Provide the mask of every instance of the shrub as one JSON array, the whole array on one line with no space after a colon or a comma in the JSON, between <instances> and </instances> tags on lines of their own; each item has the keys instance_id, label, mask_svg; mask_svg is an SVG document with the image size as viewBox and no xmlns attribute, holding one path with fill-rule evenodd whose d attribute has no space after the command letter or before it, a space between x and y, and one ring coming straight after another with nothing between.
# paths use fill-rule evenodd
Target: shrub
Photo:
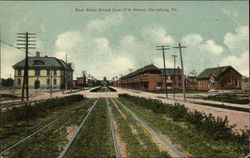
<instances>
[{"instance_id":1,"label":"shrub","mask_svg":"<svg viewBox=\"0 0 250 158\"><path fill-rule=\"evenodd\" d=\"M64 97L58 98L56 98L40 101L33 103L26 103L24 106L14 107L3 112L2 117L3 115L3 124L6 125L9 123L13 123L17 121L27 121L35 118L39 116L47 115L52 112L61 107L64 106L71 104L75 102L81 101L81 100L85 98L81 95L73 95Z\"/></svg>"},{"instance_id":2,"label":"shrub","mask_svg":"<svg viewBox=\"0 0 250 158\"><path fill-rule=\"evenodd\" d=\"M188 109L183 105L178 104L180 103L172 104L166 104L160 101L161 100L148 99L140 97L132 96L125 94L119 94L119 97L125 98L127 100L134 103L135 106L141 106L151 110L156 113L159 113L164 114L171 118L172 118L173 121L178 122L186 122L188 126L195 129L198 133L200 132L207 136L207 138L215 140L219 140L234 141L241 143L245 143L248 142L248 137L246 131L242 131L241 134L237 133L235 133L232 129L236 126L229 125L228 123L228 119L226 116L224 119L220 117L215 118L212 114L207 114L200 112L196 110L192 111L188 111Z\"/></svg>"}]
</instances>

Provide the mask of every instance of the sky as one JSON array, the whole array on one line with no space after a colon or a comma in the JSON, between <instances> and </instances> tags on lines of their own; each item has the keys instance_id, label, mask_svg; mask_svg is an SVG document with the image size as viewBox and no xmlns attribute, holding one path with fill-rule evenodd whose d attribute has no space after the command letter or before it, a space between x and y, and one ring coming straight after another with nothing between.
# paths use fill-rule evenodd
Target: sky
<instances>
[{"instance_id":1,"label":"sky","mask_svg":"<svg viewBox=\"0 0 250 158\"><path fill-rule=\"evenodd\" d=\"M178 66L180 66L180 58L179 49L172 48L180 43L188 48L182 49L185 75L188 75L193 69L198 73L202 72L205 68L230 65L240 72L243 76L249 76L249 3L246 1L179 1L175 2L171 1L160 1L156 2L150 1L132 1L128 2L122 1L80 1L70 2L44 1L36 2L0 1L0 18L1 40L16 45L16 32L27 32L36 33L37 46L35 50L30 50L30 56L35 56L35 52L39 51L43 57L44 55L53 56L65 60L67 53L68 61L73 63L74 73L74 78L81 76L83 70L98 79L103 79L104 75L109 79L115 76L125 75L129 73L129 69L135 70L149 64L154 64L160 68L163 67L162 51L156 50L156 46L166 45L170 47L170 50L166 50L166 62L167 68L174 68L174 63L172 55L177 55L176 61ZM2 68L1 75L5 78L13 75L14 71L12 65L23 59L25 54L19 50L1 43L1 64ZM110 11L99 11L99 9L110 9ZM148 9L159 9L154 11Z\"/></svg>"}]
</instances>

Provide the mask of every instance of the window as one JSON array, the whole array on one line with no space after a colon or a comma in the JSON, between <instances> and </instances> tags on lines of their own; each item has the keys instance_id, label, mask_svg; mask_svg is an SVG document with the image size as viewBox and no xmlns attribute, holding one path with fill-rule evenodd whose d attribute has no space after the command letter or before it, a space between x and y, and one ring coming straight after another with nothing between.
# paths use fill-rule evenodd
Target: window
<instances>
[{"instance_id":1,"label":"window","mask_svg":"<svg viewBox=\"0 0 250 158\"><path fill-rule=\"evenodd\" d=\"M35 76L40 76L40 70L36 69L35 72Z\"/></svg>"},{"instance_id":2,"label":"window","mask_svg":"<svg viewBox=\"0 0 250 158\"><path fill-rule=\"evenodd\" d=\"M55 86L57 84L57 80L55 78L53 83L54 83Z\"/></svg>"},{"instance_id":3,"label":"window","mask_svg":"<svg viewBox=\"0 0 250 158\"><path fill-rule=\"evenodd\" d=\"M228 81L228 84L231 85L232 83L232 78L230 77Z\"/></svg>"},{"instance_id":4,"label":"window","mask_svg":"<svg viewBox=\"0 0 250 158\"><path fill-rule=\"evenodd\" d=\"M57 74L57 70L54 70L54 76L58 75Z\"/></svg>"},{"instance_id":5,"label":"window","mask_svg":"<svg viewBox=\"0 0 250 158\"><path fill-rule=\"evenodd\" d=\"M47 79L47 84L49 87L50 83L50 79Z\"/></svg>"},{"instance_id":6,"label":"window","mask_svg":"<svg viewBox=\"0 0 250 158\"><path fill-rule=\"evenodd\" d=\"M178 76L178 80L181 80L181 76Z\"/></svg>"},{"instance_id":7,"label":"window","mask_svg":"<svg viewBox=\"0 0 250 158\"><path fill-rule=\"evenodd\" d=\"M18 76L21 76L21 70L18 70Z\"/></svg>"},{"instance_id":8,"label":"window","mask_svg":"<svg viewBox=\"0 0 250 158\"><path fill-rule=\"evenodd\" d=\"M47 76L50 76L50 70L47 70Z\"/></svg>"},{"instance_id":9,"label":"window","mask_svg":"<svg viewBox=\"0 0 250 158\"><path fill-rule=\"evenodd\" d=\"M173 87L173 84L171 83L167 83L167 87Z\"/></svg>"},{"instance_id":10,"label":"window","mask_svg":"<svg viewBox=\"0 0 250 158\"><path fill-rule=\"evenodd\" d=\"M159 87L163 86L162 85L162 82L156 82L156 86Z\"/></svg>"},{"instance_id":11,"label":"window","mask_svg":"<svg viewBox=\"0 0 250 158\"><path fill-rule=\"evenodd\" d=\"M18 78L17 83L17 85L21 85L21 80L22 79Z\"/></svg>"},{"instance_id":12,"label":"window","mask_svg":"<svg viewBox=\"0 0 250 158\"><path fill-rule=\"evenodd\" d=\"M182 85L182 83L181 83L178 84L180 88Z\"/></svg>"},{"instance_id":13,"label":"window","mask_svg":"<svg viewBox=\"0 0 250 158\"><path fill-rule=\"evenodd\" d=\"M35 60L33 64L34 65L44 65L45 63L43 61L39 60Z\"/></svg>"},{"instance_id":14,"label":"window","mask_svg":"<svg viewBox=\"0 0 250 158\"><path fill-rule=\"evenodd\" d=\"M235 79L235 87L239 87L239 80Z\"/></svg>"}]
</instances>

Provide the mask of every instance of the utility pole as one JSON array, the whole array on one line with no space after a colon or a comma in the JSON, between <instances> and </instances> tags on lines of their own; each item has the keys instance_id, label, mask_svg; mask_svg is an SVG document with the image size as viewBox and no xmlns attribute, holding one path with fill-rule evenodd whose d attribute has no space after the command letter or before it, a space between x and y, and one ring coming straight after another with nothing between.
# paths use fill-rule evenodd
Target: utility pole
<instances>
[{"instance_id":1,"label":"utility pole","mask_svg":"<svg viewBox=\"0 0 250 158\"><path fill-rule=\"evenodd\" d=\"M166 79L167 81L166 71L165 56L165 52L163 51L171 49L168 47L170 46L165 46L161 45L163 46L156 46L157 49L155 50L162 50L163 56L164 72L163 70L164 74L164 80L165 88L166 98L168 98L167 87Z\"/></svg>"},{"instance_id":2,"label":"utility pole","mask_svg":"<svg viewBox=\"0 0 250 158\"><path fill-rule=\"evenodd\" d=\"M50 96L52 99L52 67L50 65Z\"/></svg>"},{"instance_id":3,"label":"utility pole","mask_svg":"<svg viewBox=\"0 0 250 158\"><path fill-rule=\"evenodd\" d=\"M25 61L24 74L23 78L22 95L22 103L24 100L24 89L26 89L26 100L29 100L29 86L28 71L29 67L28 69L28 55L29 49L37 49L34 47L37 44L33 43L28 43L31 42L37 42L34 40L28 40L33 38L34 39L36 34L35 33L31 33L25 32L27 33L17 33L17 42L21 42L16 44L21 46L16 48L21 49L25 49ZM34 46L33 47L28 47L30 46L32 45Z\"/></svg>"},{"instance_id":4,"label":"utility pole","mask_svg":"<svg viewBox=\"0 0 250 158\"><path fill-rule=\"evenodd\" d=\"M1 59L1 41L0 44L0 89L2 87L2 83L1 72L1 67L2 69L1 64L2 64ZM1 27L0 29L0 42L1 40Z\"/></svg>"},{"instance_id":5,"label":"utility pole","mask_svg":"<svg viewBox=\"0 0 250 158\"><path fill-rule=\"evenodd\" d=\"M117 83L117 87L119 87L119 85L118 76L116 76Z\"/></svg>"},{"instance_id":6,"label":"utility pole","mask_svg":"<svg viewBox=\"0 0 250 158\"><path fill-rule=\"evenodd\" d=\"M182 81L183 91L184 101L186 101L185 86L184 70L183 62L182 53L182 48L188 48L185 46L181 46L180 42L179 45L175 47L172 48L175 48L179 49L180 55L181 64L182 74Z\"/></svg>"},{"instance_id":7,"label":"utility pole","mask_svg":"<svg viewBox=\"0 0 250 158\"><path fill-rule=\"evenodd\" d=\"M65 73L65 90L67 94L67 83L68 75L67 77L68 73L67 74L68 69L67 58L67 53L66 56L66 60Z\"/></svg>"},{"instance_id":8,"label":"utility pole","mask_svg":"<svg viewBox=\"0 0 250 158\"><path fill-rule=\"evenodd\" d=\"M120 87L122 87L122 80L123 74L120 74Z\"/></svg>"},{"instance_id":9,"label":"utility pole","mask_svg":"<svg viewBox=\"0 0 250 158\"><path fill-rule=\"evenodd\" d=\"M176 66L176 59L177 55L172 55L172 56L174 59L174 78L173 76L174 80L173 89L174 89L173 94L174 100L175 98L175 90L176 78L176 74L175 70Z\"/></svg>"},{"instance_id":10,"label":"utility pole","mask_svg":"<svg viewBox=\"0 0 250 158\"><path fill-rule=\"evenodd\" d=\"M90 78L91 74L88 74L88 87L90 90Z\"/></svg>"},{"instance_id":11,"label":"utility pole","mask_svg":"<svg viewBox=\"0 0 250 158\"><path fill-rule=\"evenodd\" d=\"M83 70L82 73L82 87L84 90L84 77L85 79L85 83L86 81L86 74L85 76L86 71Z\"/></svg>"}]
</instances>

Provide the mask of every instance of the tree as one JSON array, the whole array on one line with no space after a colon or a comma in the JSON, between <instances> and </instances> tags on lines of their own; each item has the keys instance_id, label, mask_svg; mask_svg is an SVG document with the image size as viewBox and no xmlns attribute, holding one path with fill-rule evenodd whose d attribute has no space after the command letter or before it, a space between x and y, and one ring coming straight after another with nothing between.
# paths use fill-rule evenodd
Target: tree
<instances>
[{"instance_id":1,"label":"tree","mask_svg":"<svg viewBox=\"0 0 250 158\"><path fill-rule=\"evenodd\" d=\"M11 78L7 78L9 79L2 79L1 86L2 84L2 87L8 88L13 87L14 84L14 80Z\"/></svg>"},{"instance_id":2,"label":"tree","mask_svg":"<svg viewBox=\"0 0 250 158\"><path fill-rule=\"evenodd\" d=\"M197 76L198 72L197 74L197 71L193 69L189 74L191 76Z\"/></svg>"}]
</instances>

